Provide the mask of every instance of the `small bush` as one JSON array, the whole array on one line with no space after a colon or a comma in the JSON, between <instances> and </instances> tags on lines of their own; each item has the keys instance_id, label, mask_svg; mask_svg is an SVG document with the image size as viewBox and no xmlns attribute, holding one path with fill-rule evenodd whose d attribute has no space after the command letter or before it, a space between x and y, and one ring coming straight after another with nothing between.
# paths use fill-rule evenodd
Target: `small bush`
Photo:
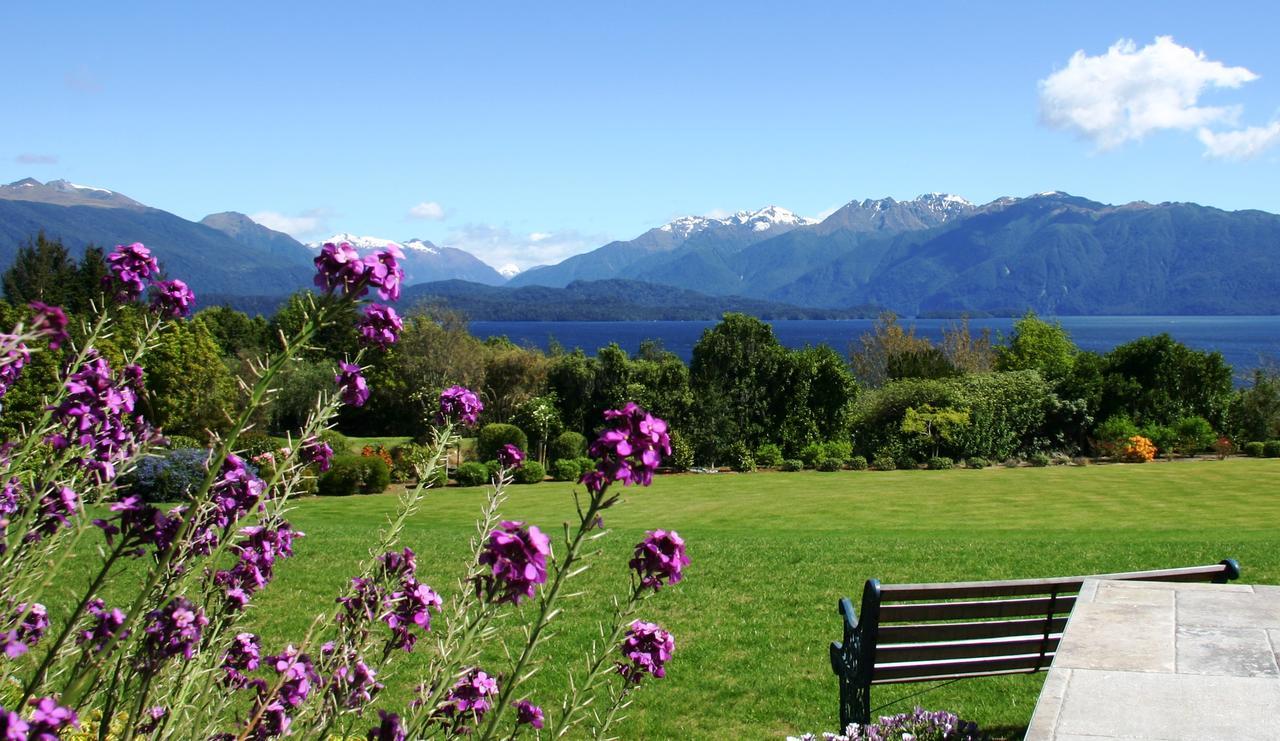
<instances>
[{"instance_id":1,"label":"small bush","mask_svg":"<svg viewBox=\"0 0 1280 741\"><path fill-rule=\"evenodd\" d=\"M1053 460L1049 454L1042 452L1035 452L1027 456L1027 461L1031 466L1038 467L1046 467L1050 465Z\"/></svg>"},{"instance_id":2,"label":"small bush","mask_svg":"<svg viewBox=\"0 0 1280 741\"><path fill-rule=\"evenodd\" d=\"M839 471L841 468L841 461L837 459L824 457L817 460L815 467L818 471L829 472Z\"/></svg>"},{"instance_id":3,"label":"small bush","mask_svg":"<svg viewBox=\"0 0 1280 741\"><path fill-rule=\"evenodd\" d=\"M756 462L749 448L742 441L737 441L731 445L726 453L729 464L734 471L741 472L752 472L756 470Z\"/></svg>"},{"instance_id":4,"label":"small bush","mask_svg":"<svg viewBox=\"0 0 1280 741\"><path fill-rule=\"evenodd\" d=\"M859 471L867 470L868 466L868 462L865 456L857 455L848 459L846 465L850 470Z\"/></svg>"},{"instance_id":5,"label":"small bush","mask_svg":"<svg viewBox=\"0 0 1280 741\"><path fill-rule=\"evenodd\" d=\"M554 480L567 482L576 481L581 477L582 471L577 461L573 459L559 459L552 462L550 471Z\"/></svg>"},{"instance_id":6,"label":"small bush","mask_svg":"<svg viewBox=\"0 0 1280 741\"><path fill-rule=\"evenodd\" d=\"M570 460L585 456L587 443L585 438L582 434L571 431L566 431L553 439L549 444L547 450L548 459L554 460L565 459Z\"/></svg>"},{"instance_id":7,"label":"small bush","mask_svg":"<svg viewBox=\"0 0 1280 741\"><path fill-rule=\"evenodd\" d=\"M786 459L781 464L780 469L785 472L794 472L803 470L805 466L803 461L798 459Z\"/></svg>"},{"instance_id":8,"label":"small bush","mask_svg":"<svg viewBox=\"0 0 1280 741\"><path fill-rule=\"evenodd\" d=\"M974 469L986 469L990 464L987 459L980 457L971 457L966 460L965 464L967 468Z\"/></svg>"},{"instance_id":9,"label":"small bush","mask_svg":"<svg viewBox=\"0 0 1280 741\"><path fill-rule=\"evenodd\" d=\"M1150 439L1140 435L1134 435L1129 440L1122 452L1122 458L1127 461L1132 462L1148 462L1154 459L1156 452L1156 447Z\"/></svg>"},{"instance_id":10,"label":"small bush","mask_svg":"<svg viewBox=\"0 0 1280 741\"><path fill-rule=\"evenodd\" d=\"M478 486L485 484L489 481L489 472L486 466L482 463L472 461L460 464L453 475L458 484L465 487Z\"/></svg>"},{"instance_id":11,"label":"small bush","mask_svg":"<svg viewBox=\"0 0 1280 741\"><path fill-rule=\"evenodd\" d=\"M891 471L897 469L898 465L896 460L891 456L884 454L877 454L871 462L871 468L875 470L884 471Z\"/></svg>"},{"instance_id":12,"label":"small bush","mask_svg":"<svg viewBox=\"0 0 1280 741\"><path fill-rule=\"evenodd\" d=\"M577 459L576 460L580 473L584 474L596 468L596 461L587 457L582 457Z\"/></svg>"},{"instance_id":13,"label":"small bush","mask_svg":"<svg viewBox=\"0 0 1280 741\"><path fill-rule=\"evenodd\" d=\"M486 460L496 459L500 450L507 444L514 445L524 452L528 450L528 439L524 432L514 425L497 423L491 423L481 428L477 441L477 452L481 460Z\"/></svg>"},{"instance_id":14,"label":"small bush","mask_svg":"<svg viewBox=\"0 0 1280 741\"><path fill-rule=\"evenodd\" d=\"M755 463L759 466L769 468L776 468L780 466L783 460L783 453L778 445L767 443L760 446L756 451L754 455Z\"/></svg>"},{"instance_id":15,"label":"small bush","mask_svg":"<svg viewBox=\"0 0 1280 741\"><path fill-rule=\"evenodd\" d=\"M1218 437L1210 423L1201 416L1189 416L1179 419L1173 427L1178 451L1184 455L1195 455L1213 447Z\"/></svg>"},{"instance_id":16,"label":"small bush","mask_svg":"<svg viewBox=\"0 0 1280 741\"><path fill-rule=\"evenodd\" d=\"M1117 415L1107 419L1096 427L1093 434L1095 448L1102 455L1114 457L1120 455L1130 438L1138 434L1138 428L1127 415Z\"/></svg>"},{"instance_id":17,"label":"small bush","mask_svg":"<svg viewBox=\"0 0 1280 741\"><path fill-rule=\"evenodd\" d=\"M1155 448L1155 454L1172 459L1178 451L1178 437L1174 427L1159 425L1147 425L1140 429L1138 436L1146 438ZM1126 444L1124 450L1128 450L1130 445Z\"/></svg>"},{"instance_id":18,"label":"small bush","mask_svg":"<svg viewBox=\"0 0 1280 741\"><path fill-rule=\"evenodd\" d=\"M1243 447L1243 452L1248 456L1258 458L1264 457L1265 453L1265 444L1262 442L1255 442L1247 442Z\"/></svg>"},{"instance_id":19,"label":"small bush","mask_svg":"<svg viewBox=\"0 0 1280 741\"><path fill-rule=\"evenodd\" d=\"M1006 468L1017 468L1021 467L1022 463L1021 459L1015 458L1010 458L1002 462L1002 466Z\"/></svg>"},{"instance_id":20,"label":"small bush","mask_svg":"<svg viewBox=\"0 0 1280 741\"><path fill-rule=\"evenodd\" d=\"M483 465L486 467L487 477L490 480L496 480L500 473L502 468L498 461L494 460L484 461Z\"/></svg>"},{"instance_id":21,"label":"small bush","mask_svg":"<svg viewBox=\"0 0 1280 741\"><path fill-rule=\"evenodd\" d=\"M392 462L391 475L393 480L404 482L415 480L418 475L417 471L421 467L425 467L429 460L431 453L429 447L415 443L409 442L393 447L390 452Z\"/></svg>"},{"instance_id":22,"label":"small bush","mask_svg":"<svg viewBox=\"0 0 1280 741\"><path fill-rule=\"evenodd\" d=\"M350 455L352 451L350 442L348 438L336 430L330 429L321 432L319 436L322 441L328 444L336 456Z\"/></svg>"},{"instance_id":23,"label":"small bush","mask_svg":"<svg viewBox=\"0 0 1280 741\"><path fill-rule=\"evenodd\" d=\"M949 458L940 456L933 456L927 462L927 468L930 470L948 470L953 468L954 464L953 460Z\"/></svg>"},{"instance_id":24,"label":"small bush","mask_svg":"<svg viewBox=\"0 0 1280 741\"><path fill-rule=\"evenodd\" d=\"M1218 457L1221 460L1236 452L1235 445L1230 439L1225 436L1219 436L1212 446L1214 452Z\"/></svg>"},{"instance_id":25,"label":"small bush","mask_svg":"<svg viewBox=\"0 0 1280 741\"><path fill-rule=\"evenodd\" d=\"M1269 440L1264 444L1263 457L1270 458L1280 458L1280 440Z\"/></svg>"},{"instance_id":26,"label":"small bush","mask_svg":"<svg viewBox=\"0 0 1280 741\"><path fill-rule=\"evenodd\" d=\"M242 456L247 459L251 459L266 453L274 453L281 447L273 437L261 432L251 431L240 435L237 442Z\"/></svg>"},{"instance_id":27,"label":"small bush","mask_svg":"<svg viewBox=\"0 0 1280 741\"><path fill-rule=\"evenodd\" d=\"M390 469L381 458L345 455L334 458L330 470L320 477L316 492L323 496L348 496L356 493L373 494L385 491L390 482Z\"/></svg>"},{"instance_id":28,"label":"small bush","mask_svg":"<svg viewBox=\"0 0 1280 741\"><path fill-rule=\"evenodd\" d=\"M162 456L142 458L127 478L125 485L128 492L141 497L145 502L177 502L189 499L193 491L202 483L206 473L205 465L209 454L208 450L197 448L185 448L171 451Z\"/></svg>"},{"instance_id":29,"label":"small bush","mask_svg":"<svg viewBox=\"0 0 1280 741\"><path fill-rule=\"evenodd\" d=\"M672 431L669 436L672 447L672 455L664 462L677 471L684 471L693 467L695 460L694 447L688 439L678 431Z\"/></svg>"},{"instance_id":30,"label":"small bush","mask_svg":"<svg viewBox=\"0 0 1280 741\"><path fill-rule=\"evenodd\" d=\"M190 449L197 449L205 447L202 442L193 437L182 435L167 435L168 445L169 450Z\"/></svg>"},{"instance_id":31,"label":"small bush","mask_svg":"<svg viewBox=\"0 0 1280 741\"><path fill-rule=\"evenodd\" d=\"M380 445L375 446L369 445L365 445L361 450L360 455L364 457L380 458L386 465L389 471L394 468L394 462L390 453L384 446Z\"/></svg>"},{"instance_id":32,"label":"small bush","mask_svg":"<svg viewBox=\"0 0 1280 741\"><path fill-rule=\"evenodd\" d=\"M521 467L514 470L512 474L515 483L520 484L535 484L543 482L546 476L544 467L536 461L530 460L526 460Z\"/></svg>"}]
</instances>

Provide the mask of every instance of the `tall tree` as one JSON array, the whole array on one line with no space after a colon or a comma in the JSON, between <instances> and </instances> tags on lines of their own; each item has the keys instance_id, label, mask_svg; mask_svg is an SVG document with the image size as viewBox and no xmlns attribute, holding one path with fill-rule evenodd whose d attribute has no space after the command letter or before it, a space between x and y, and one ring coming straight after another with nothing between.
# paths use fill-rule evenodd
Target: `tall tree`
<instances>
[{"instance_id":1,"label":"tall tree","mask_svg":"<svg viewBox=\"0 0 1280 741\"><path fill-rule=\"evenodd\" d=\"M1069 376L1075 363L1079 350L1059 322L1050 323L1038 318L1034 312L1029 312L1015 323L1007 344L997 348L996 368L1003 371L1036 370L1049 382L1057 384Z\"/></svg>"},{"instance_id":2,"label":"tall tree","mask_svg":"<svg viewBox=\"0 0 1280 741\"><path fill-rule=\"evenodd\" d=\"M34 239L30 239L20 246L14 263L4 274L2 279L5 296L14 304L24 304L35 301L71 308L70 304L77 298L78 290L77 269L66 248L59 240L47 238L42 230Z\"/></svg>"},{"instance_id":3,"label":"tall tree","mask_svg":"<svg viewBox=\"0 0 1280 741\"><path fill-rule=\"evenodd\" d=\"M787 368L786 351L774 336L771 326L755 317L727 312L719 324L705 331L693 350L690 372L690 384L694 397L695 445L702 460L716 460L724 455L729 444L740 441L752 449L770 440L782 421L776 415L775 397L786 388L781 382Z\"/></svg>"}]
</instances>

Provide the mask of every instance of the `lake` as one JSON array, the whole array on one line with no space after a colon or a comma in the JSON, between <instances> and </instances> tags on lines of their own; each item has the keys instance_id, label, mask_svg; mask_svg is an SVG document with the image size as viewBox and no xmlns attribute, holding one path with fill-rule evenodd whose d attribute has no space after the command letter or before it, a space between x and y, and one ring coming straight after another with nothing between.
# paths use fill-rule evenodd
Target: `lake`
<instances>
[{"instance_id":1,"label":"lake","mask_svg":"<svg viewBox=\"0 0 1280 741\"><path fill-rule=\"evenodd\" d=\"M1166 333L1192 348L1220 351L1239 375L1261 365L1280 363L1280 316L1073 316L1056 318L1082 349L1102 352L1142 336ZM664 347L689 362L692 350L704 330L717 324L712 321L615 321L600 322L536 321L471 321L470 332L481 338L505 335L517 344L546 349L553 338L567 348L581 347L590 354L613 341L634 354L643 339L660 339ZM846 355L850 344L872 328L874 319L849 320L787 320L770 322L781 344L792 348L825 343ZM905 326L915 325L917 334L939 342L945 329L956 324L952 319L901 320ZM989 328L995 339L1012 331L1013 318L971 319L971 332Z\"/></svg>"}]
</instances>

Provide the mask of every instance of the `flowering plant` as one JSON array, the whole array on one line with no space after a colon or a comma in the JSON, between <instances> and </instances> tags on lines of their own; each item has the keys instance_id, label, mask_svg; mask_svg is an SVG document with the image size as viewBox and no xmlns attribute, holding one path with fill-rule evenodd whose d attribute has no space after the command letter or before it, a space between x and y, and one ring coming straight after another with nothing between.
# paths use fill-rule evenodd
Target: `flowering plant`
<instances>
[{"instance_id":1,"label":"flowering plant","mask_svg":"<svg viewBox=\"0 0 1280 741\"><path fill-rule=\"evenodd\" d=\"M977 725L960 719L955 714L944 711L927 711L917 706L912 712L882 717L866 725L851 724L840 733L824 733L820 735L808 733L798 737L788 737L788 741L976 741L981 738Z\"/></svg>"},{"instance_id":2,"label":"flowering plant","mask_svg":"<svg viewBox=\"0 0 1280 741\"><path fill-rule=\"evenodd\" d=\"M1124 446L1122 452L1123 459L1130 462L1148 462L1154 459L1156 452L1156 446L1149 438L1139 435L1130 436Z\"/></svg>"},{"instance_id":3,"label":"flowering plant","mask_svg":"<svg viewBox=\"0 0 1280 741\"><path fill-rule=\"evenodd\" d=\"M394 247L364 258L348 244L326 244L316 259L316 284L325 291L294 336L283 337L278 350L256 361L235 424L206 451L184 504L165 511L118 484L164 437L142 417L146 354L171 322L182 322L196 300L182 280L160 280L160 265L143 244L119 246L108 260L111 272L93 319L72 336L62 310L36 303L33 321L0 335L0 396L17 379L34 351L62 352L67 360L61 386L36 426L0 447L0 734L6 741L53 738L73 727L103 737L266 739L283 736L397 739L467 735L485 739L544 729L555 739L584 723L595 736L605 735L640 684L665 676L676 641L662 626L636 618L645 600L682 578L689 561L683 540L674 531L654 530L633 550L631 586L600 630L606 641L593 647L553 710L519 691L539 665L538 650L563 608L567 584L587 567L588 543L606 535L603 514L621 500L614 485L647 485L670 445L666 424L632 403L605 413L605 429L591 449L597 465L583 476L584 493L575 493L576 517L556 539L533 523L502 519L500 511L524 452L508 445L479 519L477 536L456 593L443 595L419 578L415 552L399 541L462 427L475 425L484 406L473 392L455 385L442 392L415 488L406 490L363 566L306 634L272 647L244 627L244 618L302 536L287 519L290 501L314 470L328 470L334 451L321 437L342 405L361 406L370 395L358 354L340 361L332 390L321 392L305 422L284 447L247 462L238 441L289 365L319 332L356 304L365 305L356 327L368 346L383 351L396 341L402 322L392 308L364 300L373 291L383 301L396 301L403 276ZM133 345L114 368L95 346L113 331L118 302L140 303L149 289L151 313ZM481 667L482 647L518 621L517 640L506 642L507 665ZM96 539L98 548L84 587L67 600L63 579ZM390 681L415 689L409 706L367 713ZM403 670L396 657L416 651L428 657Z\"/></svg>"}]
</instances>

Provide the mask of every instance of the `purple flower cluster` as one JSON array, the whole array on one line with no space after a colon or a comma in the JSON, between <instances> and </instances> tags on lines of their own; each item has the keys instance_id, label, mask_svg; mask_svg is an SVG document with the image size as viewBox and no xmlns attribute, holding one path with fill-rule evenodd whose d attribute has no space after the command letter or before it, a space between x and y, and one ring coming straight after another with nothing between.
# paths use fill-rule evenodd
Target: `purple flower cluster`
<instances>
[{"instance_id":1,"label":"purple flower cluster","mask_svg":"<svg viewBox=\"0 0 1280 741\"><path fill-rule=\"evenodd\" d=\"M34 648L44 635L49 626L47 611L44 605L37 603L20 603L7 621L13 626L7 631L0 634L0 652L10 659L14 659L26 653L30 648Z\"/></svg>"},{"instance_id":2,"label":"purple flower cluster","mask_svg":"<svg viewBox=\"0 0 1280 741\"><path fill-rule=\"evenodd\" d=\"M637 620L630 624L627 634L618 648L627 661L617 663L618 672L630 683L639 683L647 674L659 679L665 676L665 665L672 657L675 646L673 636L656 623Z\"/></svg>"},{"instance_id":3,"label":"purple flower cluster","mask_svg":"<svg viewBox=\"0 0 1280 741\"><path fill-rule=\"evenodd\" d=\"M221 666L224 673L222 682L233 688L242 688L248 686L250 682L247 674L258 669L261 658L261 646L258 638L254 633L243 632L236 635L227 651L223 654Z\"/></svg>"},{"instance_id":4,"label":"purple flower cluster","mask_svg":"<svg viewBox=\"0 0 1280 741\"><path fill-rule=\"evenodd\" d=\"M382 710L378 710L380 724L368 730L366 737L367 741L407 741L407 734L403 726L399 715Z\"/></svg>"},{"instance_id":5,"label":"purple flower cluster","mask_svg":"<svg viewBox=\"0 0 1280 741\"><path fill-rule=\"evenodd\" d=\"M0 378L0 397L4 396L7 392L17 381L21 374L24 367L30 360L30 353L27 347L21 343L12 335L0 335Z\"/></svg>"},{"instance_id":6,"label":"purple flower cluster","mask_svg":"<svg viewBox=\"0 0 1280 741\"><path fill-rule=\"evenodd\" d=\"M30 302L29 307L34 313L32 330L48 339L50 349L57 350L70 339L67 329L69 324L67 316L61 307L53 306L38 301Z\"/></svg>"},{"instance_id":7,"label":"purple flower cluster","mask_svg":"<svg viewBox=\"0 0 1280 741\"><path fill-rule=\"evenodd\" d=\"M406 547L400 552L392 551L379 556L379 572L372 578L352 578L352 595L338 599L345 612L338 619L357 625L380 620L391 629L388 649L401 649L411 653L418 638L413 628L426 632L431 628L431 610L439 612L443 603L441 597L429 586L418 581L416 575L416 558L412 549Z\"/></svg>"},{"instance_id":8,"label":"purple flower cluster","mask_svg":"<svg viewBox=\"0 0 1280 741\"><path fill-rule=\"evenodd\" d=\"M362 259L356 249L348 243L325 243L314 261L317 271L314 281L317 286L328 293L340 288L345 295L358 298L365 295L370 287L375 288L382 299L388 301L399 300L401 283L404 274L397 261L404 258L402 251L391 243L383 250Z\"/></svg>"},{"instance_id":9,"label":"purple flower cluster","mask_svg":"<svg viewBox=\"0 0 1280 741\"><path fill-rule=\"evenodd\" d=\"M983 737L975 723L963 721L953 713L942 711L927 711L917 706L911 713L903 713L891 716L882 716L876 721L866 725L850 724L840 734L825 733L820 736L808 733L798 737L789 737L788 741L877 741L898 741L902 739L913 739L917 741L977 741Z\"/></svg>"},{"instance_id":10,"label":"purple flower cluster","mask_svg":"<svg viewBox=\"0 0 1280 741\"><path fill-rule=\"evenodd\" d=\"M440 410L438 416L438 422L454 421L467 426L473 426L477 423L479 413L485 408L475 393L464 387L455 385L442 392L440 396Z\"/></svg>"},{"instance_id":11,"label":"purple flower cluster","mask_svg":"<svg viewBox=\"0 0 1280 741\"><path fill-rule=\"evenodd\" d=\"M151 304L153 311L164 317L173 318L184 318L190 316L195 304L195 296L185 282L178 279L166 281L158 281L154 283L155 293Z\"/></svg>"},{"instance_id":12,"label":"purple flower cluster","mask_svg":"<svg viewBox=\"0 0 1280 741\"><path fill-rule=\"evenodd\" d=\"M517 715L517 725L528 725L535 729L542 729L544 726L544 713L542 708L527 700L522 699L514 703Z\"/></svg>"},{"instance_id":13,"label":"purple flower cluster","mask_svg":"<svg viewBox=\"0 0 1280 741\"><path fill-rule=\"evenodd\" d=\"M349 709L361 708L371 702L384 685L376 681L376 671L357 656L352 656L335 670L330 685L330 691L339 706Z\"/></svg>"},{"instance_id":14,"label":"purple flower cluster","mask_svg":"<svg viewBox=\"0 0 1280 741\"><path fill-rule=\"evenodd\" d=\"M362 339L366 344L385 350L396 342L403 327L403 321L392 307L374 303L366 307L362 316L357 323L357 327Z\"/></svg>"},{"instance_id":15,"label":"purple flower cluster","mask_svg":"<svg viewBox=\"0 0 1280 741\"><path fill-rule=\"evenodd\" d=\"M217 506L212 520L220 527L227 528L258 506L265 490L265 483L247 468L243 460L234 454L228 454L224 462L219 476L210 489L211 501Z\"/></svg>"},{"instance_id":16,"label":"purple flower cluster","mask_svg":"<svg viewBox=\"0 0 1280 741\"><path fill-rule=\"evenodd\" d=\"M90 617L88 627L79 633L76 639L76 645L88 644L90 652L95 653L99 652L115 639L128 637L129 631L121 633L121 629L126 619L126 614L117 608L107 609L105 602L99 598L94 598L87 604L87 611Z\"/></svg>"},{"instance_id":17,"label":"purple flower cluster","mask_svg":"<svg viewBox=\"0 0 1280 741\"><path fill-rule=\"evenodd\" d=\"M286 735L292 720L288 713L303 703L310 694L313 685L320 685L320 679L309 656L301 653L290 644L280 655L267 657L266 661L280 676L279 687L274 696L270 694L264 682L259 681L254 685L259 693L254 707L253 716L261 717L258 723L252 730L250 738L263 739Z\"/></svg>"},{"instance_id":18,"label":"purple flower cluster","mask_svg":"<svg viewBox=\"0 0 1280 741\"><path fill-rule=\"evenodd\" d=\"M589 449L589 454L598 460L596 469L584 474L581 481L592 493L598 494L612 482L648 486L663 457L672 454L667 422L653 416L633 402L629 402L621 409L604 411L604 418L611 426L603 431Z\"/></svg>"},{"instance_id":19,"label":"purple flower cluster","mask_svg":"<svg viewBox=\"0 0 1280 741\"><path fill-rule=\"evenodd\" d=\"M115 288L117 299L122 302L131 302L140 298L148 283L159 274L159 265L149 249L140 242L127 245L117 245L114 251L106 258L112 275L103 278L104 286Z\"/></svg>"},{"instance_id":20,"label":"purple flower cluster","mask_svg":"<svg viewBox=\"0 0 1280 741\"><path fill-rule=\"evenodd\" d=\"M7 528L10 521L9 517L18 512L23 489L19 478L15 476L10 478L0 490L0 555L4 554L7 549L5 542Z\"/></svg>"},{"instance_id":21,"label":"purple flower cluster","mask_svg":"<svg viewBox=\"0 0 1280 741\"><path fill-rule=\"evenodd\" d=\"M628 564L636 573L643 588L651 588L656 591L666 584L675 584L682 580L682 569L690 563L686 554L685 543L675 531L667 531L659 529L647 533L645 539L635 546L634 556Z\"/></svg>"},{"instance_id":22,"label":"purple flower cluster","mask_svg":"<svg viewBox=\"0 0 1280 741\"><path fill-rule=\"evenodd\" d=\"M68 525L70 519L79 513L79 498L75 491L65 486L60 486L55 491L51 491L39 500L36 521L26 536L27 541L37 541L56 532L60 528Z\"/></svg>"},{"instance_id":23,"label":"purple flower cluster","mask_svg":"<svg viewBox=\"0 0 1280 741\"><path fill-rule=\"evenodd\" d=\"M288 522L282 522L276 529L260 526L251 526L240 529L241 540L230 548L231 552L238 560L230 570L218 570L214 576L214 583L225 588L227 610L242 611L255 593L265 587L273 578L276 559L291 557L293 540L305 534L293 530Z\"/></svg>"},{"instance_id":24,"label":"purple flower cluster","mask_svg":"<svg viewBox=\"0 0 1280 741\"><path fill-rule=\"evenodd\" d=\"M338 386L340 395L344 403L357 407L363 406L368 399L370 394L365 378L361 374L361 368L357 365L344 361L339 361L339 372L335 377L335 382Z\"/></svg>"},{"instance_id":25,"label":"purple flower cluster","mask_svg":"<svg viewBox=\"0 0 1280 741\"><path fill-rule=\"evenodd\" d=\"M144 503L140 496L132 495L110 506L111 511L118 513L112 520L96 519L92 523L103 530L109 545L113 544L113 536L121 535L124 541L124 547L133 549L128 553L136 557L144 555L146 547L151 546L158 555L170 546L181 524L179 517L184 508L175 508L175 517L168 516L155 507Z\"/></svg>"},{"instance_id":26,"label":"purple flower cluster","mask_svg":"<svg viewBox=\"0 0 1280 741\"><path fill-rule=\"evenodd\" d=\"M85 448L88 453L78 462L102 484L115 479L117 465L131 457L140 445L157 440L156 432L134 411L142 390L142 368L133 364L124 369L120 379L116 379L106 360L94 354L64 382L67 393L64 400L54 411L56 417L66 428L66 433L53 434L45 441L59 451L74 444Z\"/></svg>"},{"instance_id":27,"label":"purple flower cluster","mask_svg":"<svg viewBox=\"0 0 1280 741\"><path fill-rule=\"evenodd\" d=\"M512 444L506 444L497 452L497 459L499 463L503 468L510 469L518 468L522 466L525 459L525 454L520 448Z\"/></svg>"},{"instance_id":28,"label":"purple flower cluster","mask_svg":"<svg viewBox=\"0 0 1280 741\"><path fill-rule=\"evenodd\" d=\"M4 741L57 741L67 727L79 727L78 717L74 710L61 706L52 696L30 700L32 710L30 716L25 720L16 712L0 707L0 738Z\"/></svg>"},{"instance_id":29,"label":"purple flower cluster","mask_svg":"<svg viewBox=\"0 0 1280 741\"><path fill-rule=\"evenodd\" d=\"M502 592L497 601L518 604L524 598L534 596L537 585L545 582L547 575L546 566L551 550L549 538L535 526L525 526L522 521L502 521L500 526L489 534L479 559L479 563L491 566L491 575L481 576L477 587L485 591L495 584Z\"/></svg>"},{"instance_id":30,"label":"purple flower cluster","mask_svg":"<svg viewBox=\"0 0 1280 741\"><path fill-rule=\"evenodd\" d=\"M312 436L302 441L299 450L299 457L305 464L315 464L321 472L329 471L334 453L332 447L326 442L316 436Z\"/></svg>"},{"instance_id":31,"label":"purple flower cluster","mask_svg":"<svg viewBox=\"0 0 1280 741\"><path fill-rule=\"evenodd\" d=\"M169 658L180 655L189 660L193 657L200 640L202 630L209 622L201 608L197 607L184 597L174 597L162 608L148 612L144 642L145 654L144 663L151 668L157 667Z\"/></svg>"},{"instance_id":32,"label":"purple flower cluster","mask_svg":"<svg viewBox=\"0 0 1280 741\"><path fill-rule=\"evenodd\" d=\"M452 726L452 732L458 734L465 733L470 721L479 722L492 706L491 698L498 694L499 688L497 680L478 668L470 668L453 686L439 711L440 718Z\"/></svg>"}]
</instances>

